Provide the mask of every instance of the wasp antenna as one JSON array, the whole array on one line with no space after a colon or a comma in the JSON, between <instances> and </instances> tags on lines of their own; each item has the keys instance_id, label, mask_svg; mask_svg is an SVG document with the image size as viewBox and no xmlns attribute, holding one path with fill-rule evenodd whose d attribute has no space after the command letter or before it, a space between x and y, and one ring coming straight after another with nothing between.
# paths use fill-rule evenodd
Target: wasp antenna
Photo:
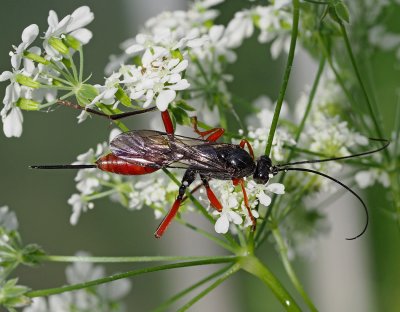
<instances>
[{"instance_id":1,"label":"wasp antenna","mask_svg":"<svg viewBox=\"0 0 400 312\"><path fill-rule=\"evenodd\" d=\"M320 172L310 169L303 168L299 168L295 167L296 168L290 167L292 168L279 168L279 171L300 171L307 172L319 175L329 179L334 182L338 184L354 195L361 203L363 206L366 216L366 222L364 227L360 234L354 237L350 238L346 238L346 240L353 240L358 238L364 234L368 226L369 222L369 216L367 207L361 197L350 188L341 182L334 178L330 176Z\"/></svg>"},{"instance_id":2,"label":"wasp antenna","mask_svg":"<svg viewBox=\"0 0 400 312\"><path fill-rule=\"evenodd\" d=\"M58 104L73 108L78 110L82 110L92 114L95 115L107 118L107 119L116 120L121 119L125 117L131 116L148 112L154 111L158 108L155 106L151 107L134 111L117 114L111 115L106 114L102 112L89 108L78 105L69 101L63 100L58 100L57 102Z\"/></svg>"},{"instance_id":3,"label":"wasp antenna","mask_svg":"<svg viewBox=\"0 0 400 312\"><path fill-rule=\"evenodd\" d=\"M93 165L86 164L88 165L34 165L28 166L32 169L82 169L97 168L97 165L93 164Z\"/></svg>"},{"instance_id":4,"label":"wasp antenna","mask_svg":"<svg viewBox=\"0 0 400 312\"><path fill-rule=\"evenodd\" d=\"M336 157L321 159L310 160L294 162L285 164L277 164L276 167L281 168L279 167L283 167L302 164L317 163L347 159L357 157L363 156L375 153L385 149L391 144L390 140L385 139L373 138L369 138L369 140L381 142L384 142L384 145L377 149L365 152L354 154L348 156Z\"/></svg>"}]
</instances>

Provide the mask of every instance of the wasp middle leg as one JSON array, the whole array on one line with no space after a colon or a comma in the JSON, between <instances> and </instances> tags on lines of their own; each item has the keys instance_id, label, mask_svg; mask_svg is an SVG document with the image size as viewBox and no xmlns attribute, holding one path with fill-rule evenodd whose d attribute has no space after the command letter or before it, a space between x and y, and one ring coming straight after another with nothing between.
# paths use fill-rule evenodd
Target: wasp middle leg
<instances>
[{"instance_id":1,"label":"wasp middle leg","mask_svg":"<svg viewBox=\"0 0 400 312\"><path fill-rule=\"evenodd\" d=\"M156 238L160 238L166 230L177 213L182 202L184 197L185 192L188 186L195 180L196 176L196 171L189 169L188 169L183 176L181 185L179 189L178 195L171 209L170 210L164 218L158 227L154 235L155 235Z\"/></svg>"}]
</instances>

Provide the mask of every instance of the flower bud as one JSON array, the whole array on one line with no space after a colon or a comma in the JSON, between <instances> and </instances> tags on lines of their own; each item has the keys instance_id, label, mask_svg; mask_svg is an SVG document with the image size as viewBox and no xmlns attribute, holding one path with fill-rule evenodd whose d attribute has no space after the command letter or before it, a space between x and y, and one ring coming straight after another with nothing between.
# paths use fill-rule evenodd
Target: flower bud
<instances>
[{"instance_id":1,"label":"flower bud","mask_svg":"<svg viewBox=\"0 0 400 312\"><path fill-rule=\"evenodd\" d=\"M33 61L39 63L46 65L48 65L50 62L41 56L37 54L31 52L25 51L24 53L24 57Z\"/></svg>"},{"instance_id":2,"label":"flower bud","mask_svg":"<svg viewBox=\"0 0 400 312\"><path fill-rule=\"evenodd\" d=\"M16 105L22 109L22 110L33 111L38 110L40 105L41 104L37 102L29 99L23 98L19 98Z\"/></svg>"},{"instance_id":3,"label":"flower bud","mask_svg":"<svg viewBox=\"0 0 400 312\"><path fill-rule=\"evenodd\" d=\"M68 47L65 45L61 39L55 37L51 37L48 42L52 47L58 51L63 54L67 54L69 51Z\"/></svg>"},{"instance_id":4,"label":"flower bud","mask_svg":"<svg viewBox=\"0 0 400 312\"><path fill-rule=\"evenodd\" d=\"M19 84L32 88L36 89L41 87L41 84L37 81L36 81L30 77L26 76L22 74L18 74L16 79Z\"/></svg>"},{"instance_id":5,"label":"flower bud","mask_svg":"<svg viewBox=\"0 0 400 312\"><path fill-rule=\"evenodd\" d=\"M66 35L63 41L69 47L75 50L79 50L80 46L81 46L81 42L74 37L70 35Z\"/></svg>"}]
</instances>

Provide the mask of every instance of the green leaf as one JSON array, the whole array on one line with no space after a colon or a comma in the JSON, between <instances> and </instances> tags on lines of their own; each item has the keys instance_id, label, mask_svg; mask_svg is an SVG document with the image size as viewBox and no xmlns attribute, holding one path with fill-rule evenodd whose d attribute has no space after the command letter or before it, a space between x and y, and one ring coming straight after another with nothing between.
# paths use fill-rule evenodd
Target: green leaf
<instances>
[{"instance_id":1,"label":"green leaf","mask_svg":"<svg viewBox=\"0 0 400 312\"><path fill-rule=\"evenodd\" d=\"M191 120L186 111L183 109L179 107L173 107L171 106L169 110L177 123L181 125L191 125ZM175 124L174 127L175 129Z\"/></svg>"}]
</instances>

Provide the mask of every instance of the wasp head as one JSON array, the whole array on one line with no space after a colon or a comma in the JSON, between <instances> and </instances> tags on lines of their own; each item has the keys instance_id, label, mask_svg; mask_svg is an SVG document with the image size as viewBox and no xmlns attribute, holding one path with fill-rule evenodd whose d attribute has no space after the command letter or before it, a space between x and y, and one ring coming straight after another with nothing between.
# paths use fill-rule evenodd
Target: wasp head
<instances>
[{"instance_id":1,"label":"wasp head","mask_svg":"<svg viewBox=\"0 0 400 312\"><path fill-rule=\"evenodd\" d=\"M264 155L259 158L257 162L256 168L254 172L253 177L254 181L259 184L266 184L269 180L271 178L277 174L278 173L278 169L277 167L272 165L272 161L269 157Z\"/></svg>"}]
</instances>

